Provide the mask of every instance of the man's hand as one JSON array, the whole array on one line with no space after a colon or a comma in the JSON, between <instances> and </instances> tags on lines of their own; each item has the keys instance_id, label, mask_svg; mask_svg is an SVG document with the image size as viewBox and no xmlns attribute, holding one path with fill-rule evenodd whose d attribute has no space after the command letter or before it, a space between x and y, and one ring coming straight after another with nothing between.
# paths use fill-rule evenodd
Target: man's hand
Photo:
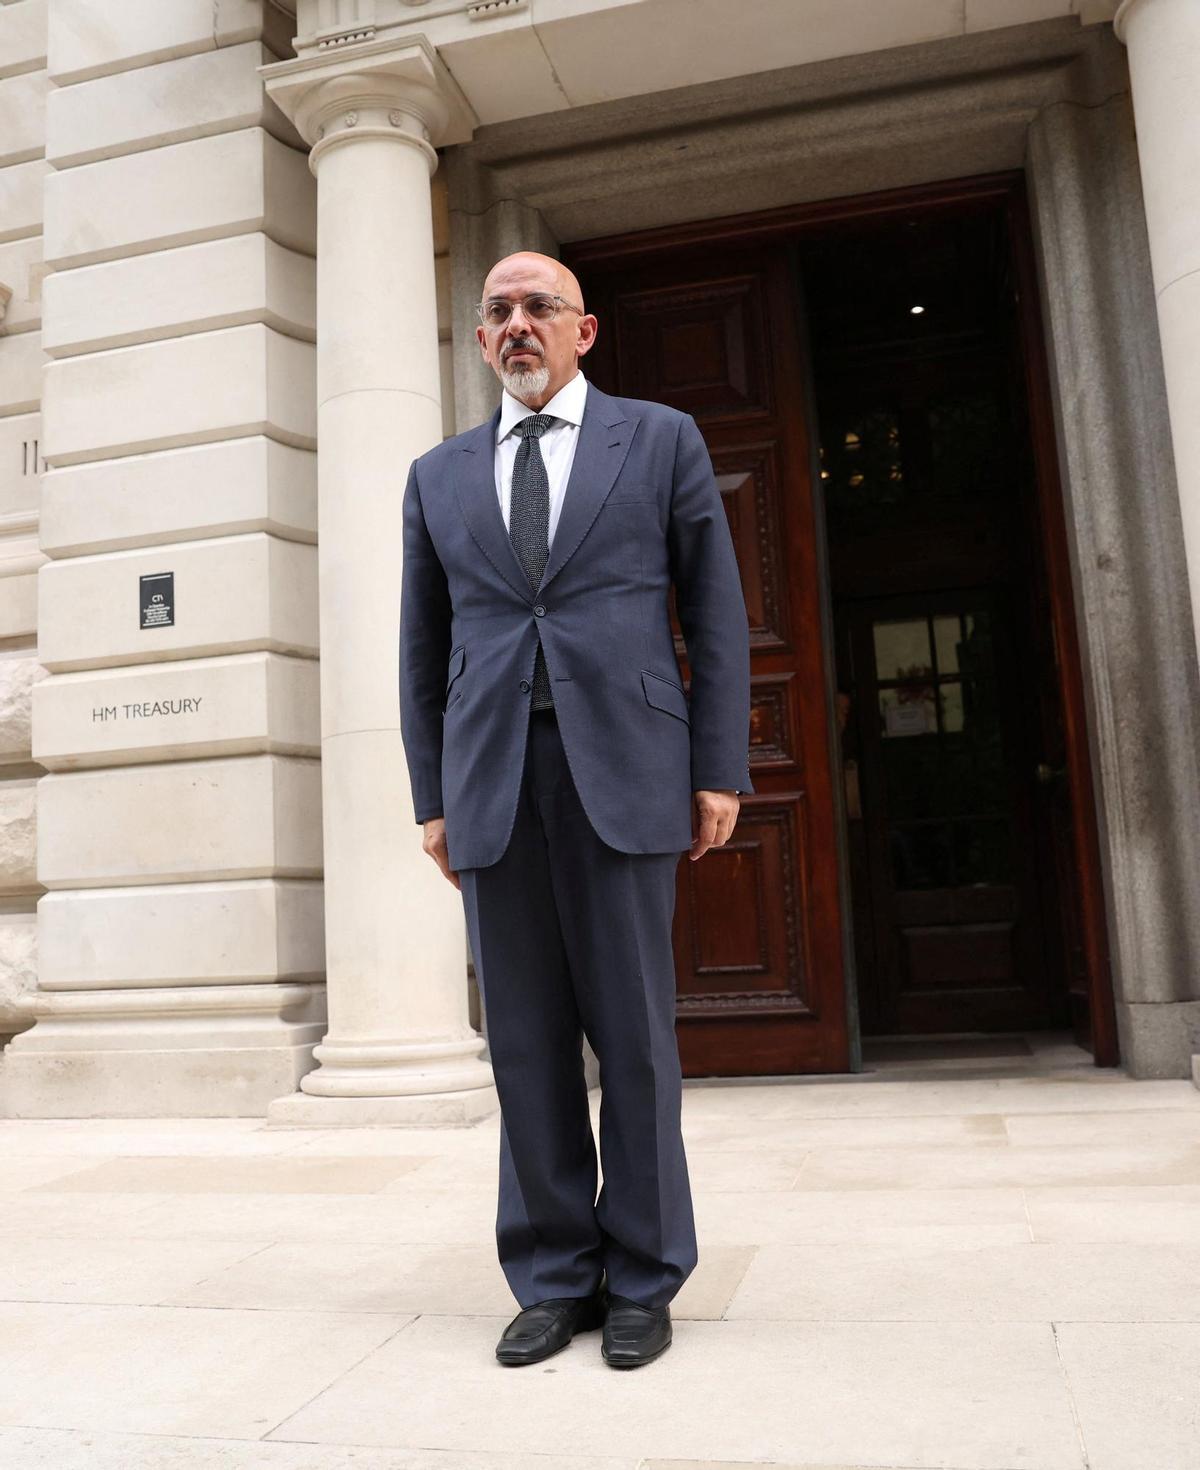
<instances>
[{"instance_id":1,"label":"man's hand","mask_svg":"<svg viewBox=\"0 0 1200 1470\"><path fill-rule=\"evenodd\" d=\"M455 888L461 890L461 884L456 872L450 869L449 864L444 818L430 818L423 823L423 851L431 856L447 879L452 883Z\"/></svg>"},{"instance_id":2,"label":"man's hand","mask_svg":"<svg viewBox=\"0 0 1200 1470\"><path fill-rule=\"evenodd\" d=\"M710 847L723 846L733 831L740 807L740 799L735 789L699 790L694 792L693 818L693 841L689 856L692 861L698 860Z\"/></svg>"}]
</instances>

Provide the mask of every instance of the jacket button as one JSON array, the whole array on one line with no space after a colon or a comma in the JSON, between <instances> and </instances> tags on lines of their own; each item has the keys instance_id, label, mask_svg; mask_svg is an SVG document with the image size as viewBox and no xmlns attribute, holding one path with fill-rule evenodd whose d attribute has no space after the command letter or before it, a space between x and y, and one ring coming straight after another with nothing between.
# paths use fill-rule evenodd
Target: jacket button
<instances>
[{"instance_id":1,"label":"jacket button","mask_svg":"<svg viewBox=\"0 0 1200 1470\"><path fill-rule=\"evenodd\" d=\"M522 692L528 692L531 687L529 681L522 679L519 686Z\"/></svg>"},{"instance_id":2,"label":"jacket button","mask_svg":"<svg viewBox=\"0 0 1200 1470\"><path fill-rule=\"evenodd\" d=\"M544 616L546 612L544 605L538 604L533 607L534 614L539 617Z\"/></svg>"}]
</instances>

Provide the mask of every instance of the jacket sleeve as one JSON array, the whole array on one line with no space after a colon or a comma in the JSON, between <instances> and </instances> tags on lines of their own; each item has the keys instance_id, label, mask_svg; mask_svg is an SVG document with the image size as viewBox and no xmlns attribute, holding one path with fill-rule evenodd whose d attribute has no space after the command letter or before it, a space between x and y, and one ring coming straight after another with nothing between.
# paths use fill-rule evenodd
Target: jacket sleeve
<instances>
[{"instance_id":1,"label":"jacket sleeve","mask_svg":"<svg viewBox=\"0 0 1200 1470\"><path fill-rule=\"evenodd\" d=\"M410 779L416 823L443 816L441 773L444 698L451 625L451 603L445 571L436 552L425 521L414 462L410 469L403 499L403 555L401 571L401 608L399 632L399 695L401 732Z\"/></svg>"},{"instance_id":2,"label":"jacket sleeve","mask_svg":"<svg viewBox=\"0 0 1200 1470\"><path fill-rule=\"evenodd\" d=\"M750 665L748 620L734 545L707 449L693 416L682 415L676 447L668 538L677 610L690 664L691 789L733 789L747 794L754 791L749 772Z\"/></svg>"}]
</instances>

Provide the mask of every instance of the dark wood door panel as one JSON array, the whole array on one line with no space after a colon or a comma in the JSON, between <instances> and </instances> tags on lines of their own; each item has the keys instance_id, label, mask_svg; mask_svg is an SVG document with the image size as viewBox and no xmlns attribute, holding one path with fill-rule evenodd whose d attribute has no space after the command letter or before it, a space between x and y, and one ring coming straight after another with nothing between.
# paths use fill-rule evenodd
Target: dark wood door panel
<instances>
[{"instance_id":1,"label":"dark wood door panel","mask_svg":"<svg viewBox=\"0 0 1200 1470\"><path fill-rule=\"evenodd\" d=\"M750 768L758 790L758 780L777 772L793 774L800 768L797 740L800 718L801 686L794 670L785 670L751 675Z\"/></svg>"},{"instance_id":2,"label":"dark wood door panel","mask_svg":"<svg viewBox=\"0 0 1200 1470\"><path fill-rule=\"evenodd\" d=\"M589 375L608 391L667 403L694 416L706 439L742 576L751 652L752 700L749 759L756 794L744 797L737 828L726 846L680 864L675 926L679 1044L686 1075L780 1073L848 1068L836 845L810 444L804 419L805 387L796 316L798 300L791 255L782 246L686 253L666 263L625 259L608 269L602 257L587 262L588 292L600 321L613 326L607 348L589 357ZM690 687L686 648L672 612L682 679Z\"/></svg>"},{"instance_id":3,"label":"dark wood door panel","mask_svg":"<svg viewBox=\"0 0 1200 1470\"><path fill-rule=\"evenodd\" d=\"M782 500L778 445L771 442L751 442L717 450L711 454L717 483L720 488L741 570L753 651L788 648L790 618L788 592L788 570L784 562L785 537L782 522Z\"/></svg>"},{"instance_id":4,"label":"dark wood door panel","mask_svg":"<svg viewBox=\"0 0 1200 1470\"><path fill-rule=\"evenodd\" d=\"M770 363L767 358L762 282L758 274L723 275L620 291L615 314L624 394L659 401L693 415L698 422L727 417L739 422L751 414L769 414Z\"/></svg>"},{"instance_id":5,"label":"dark wood door panel","mask_svg":"<svg viewBox=\"0 0 1200 1470\"><path fill-rule=\"evenodd\" d=\"M804 902L808 862L804 830L802 793L784 793L772 803L758 802L741 818L734 838L693 866L675 917L676 955L683 960L691 983L681 1001L681 1014L701 1012L713 1002L748 1012L762 1005L807 1014L807 978L811 970Z\"/></svg>"}]
</instances>

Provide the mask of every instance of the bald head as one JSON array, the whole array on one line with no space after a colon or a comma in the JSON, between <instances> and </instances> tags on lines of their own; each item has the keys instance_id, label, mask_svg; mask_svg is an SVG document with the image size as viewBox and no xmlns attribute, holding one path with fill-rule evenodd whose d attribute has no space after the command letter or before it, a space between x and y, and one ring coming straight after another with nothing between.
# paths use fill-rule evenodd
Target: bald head
<instances>
[{"instance_id":1,"label":"bald head","mask_svg":"<svg viewBox=\"0 0 1200 1470\"><path fill-rule=\"evenodd\" d=\"M483 286L483 300L504 300L513 307L506 323L481 325L475 330L483 357L511 395L538 411L578 372L578 361L594 343L597 326L596 318L586 313L579 281L569 268L551 256L531 251L518 251L497 261L488 273ZM530 319L525 310L526 299L539 294L559 298L556 314L545 319Z\"/></svg>"},{"instance_id":2,"label":"bald head","mask_svg":"<svg viewBox=\"0 0 1200 1470\"><path fill-rule=\"evenodd\" d=\"M484 283L483 297L524 295L536 290L542 290L563 296L567 301L586 311L580 284L573 272L560 261L539 252L519 251L503 258L492 267ZM535 279L538 284L530 284Z\"/></svg>"}]
</instances>

